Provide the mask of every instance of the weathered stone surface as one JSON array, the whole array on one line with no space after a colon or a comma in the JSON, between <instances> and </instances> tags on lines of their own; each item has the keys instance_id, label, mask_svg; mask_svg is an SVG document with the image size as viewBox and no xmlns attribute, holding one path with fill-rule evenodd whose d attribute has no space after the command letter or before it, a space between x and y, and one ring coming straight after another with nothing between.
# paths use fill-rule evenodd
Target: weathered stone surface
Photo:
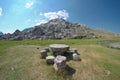
<instances>
[{"instance_id":1,"label":"weathered stone surface","mask_svg":"<svg viewBox=\"0 0 120 80\"><path fill-rule=\"evenodd\" d=\"M66 65L66 57L64 56L60 56L60 55L56 57L54 61L54 68L56 71L60 69L65 69Z\"/></svg>"},{"instance_id":2,"label":"weathered stone surface","mask_svg":"<svg viewBox=\"0 0 120 80\"><path fill-rule=\"evenodd\" d=\"M80 56L76 53L73 53L72 56L73 56L73 60L78 61L80 60Z\"/></svg>"},{"instance_id":3,"label":"weathered stone surface","mask_svg":"<svg viewBox=\"0 0 120 80\"><path fill-rule=\"evenodd\" d=\"M41 58L45 59L47 55L47 54L46 50L41 50L40 52Z\"/></svg>"},{"instance_id":4,"label":"weathered stone surface","mask_svg":"<svg viewBox=\"0 0 120 80\"><path fill-rule=\"evenodd\" d=\"M46 59L46 63L49 64L54 64L54 61L55 57L53 56L47 56Z\"/></svg>"},{"instance_id":5,"label":"weathered stone surface","mask_svg":"<svg viewBox=\"0 0 120 80\"><path fill-rule=\"evenodd\" d=\"M59 55L63 55L64 53L65 52L69 50L69 46L64 44L53 44L51 45L50 46L51 50L56 56Z\"/></svg>"}]
</instances>

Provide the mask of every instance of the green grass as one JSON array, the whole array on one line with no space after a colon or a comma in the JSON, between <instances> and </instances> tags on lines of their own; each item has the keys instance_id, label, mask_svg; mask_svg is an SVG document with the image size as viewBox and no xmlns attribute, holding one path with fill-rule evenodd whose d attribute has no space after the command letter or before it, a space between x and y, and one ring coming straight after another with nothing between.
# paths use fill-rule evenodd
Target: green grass
<instances>
[{"instance_id":1,"label":"green grass","mask_svg":"<svg viewBox=\"0 0 120 80\"><path fill-rule=\"evenodd\" d=\"M67 62L68 66L75 71L72 75L66 75L67 80L119 80L120 78L120 51L119 49L115 49L109 48L106 46L112 42L120 42L120 41L119 37L118 39L78 39L60 40L39 40L19 41L0 41L0 80L64 80L66 79L61 76L57 76L57 75L52 65L47 65L44 59L40 59L40 57L39 52L47 46L47 47L51 44L61 43L70 45L70 48L77 48L80 54L82 61L72 61L72 60ZM103 42L107 40L109 43ZM39 48L39 49L36 48L40 47ZM51 55L51 53L48 54Z\"/></svg>"}]
</instances>

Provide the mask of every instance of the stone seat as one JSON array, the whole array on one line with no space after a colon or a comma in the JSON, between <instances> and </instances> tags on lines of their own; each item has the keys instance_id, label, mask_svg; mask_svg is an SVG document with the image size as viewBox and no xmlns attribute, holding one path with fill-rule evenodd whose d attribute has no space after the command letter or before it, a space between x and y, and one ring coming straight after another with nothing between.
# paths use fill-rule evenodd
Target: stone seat
<instances>
[{"instance_id":1,"label":"stone seat","mask_svg":"<svg viewBox=\"0 0 120 80\"><path fill-rule=\"evenodd\" d=\"M73 60L78 61L80 60L80 56L76 53L74 53L72 54Z\"/></svg>"},{"instance_id":2,"label":"stone seat","mask_svg":"<svg viewBox=\"0 0 120 80\"><path fill-rule=\"evenodd\" d=\"M46 59L46 63L49 64L54 64L54 61L55 57L53 56L47 56Z\"/></svg>"},{"instance_id":3,"label":"stone seat","mask_svg":"<svg viewBox=\"0 0 120 80\"><path fill-rule=\"evenodd\" d=\"M59 69L65 69L66 65L66 57L64 56L59 55L55 58L54 63L54 68L57 72Z\"/></svg>"},{"instance_id":4,"label":"stone seat","mask_svg":"<svg viewBox=\"0 0 120 80\"><path fill-rule=\"evenodd\" d=\"M45 59L47 55L47 51L45 50L41 50L40 53L42 59Z\"/></svg>"}]
</instances>

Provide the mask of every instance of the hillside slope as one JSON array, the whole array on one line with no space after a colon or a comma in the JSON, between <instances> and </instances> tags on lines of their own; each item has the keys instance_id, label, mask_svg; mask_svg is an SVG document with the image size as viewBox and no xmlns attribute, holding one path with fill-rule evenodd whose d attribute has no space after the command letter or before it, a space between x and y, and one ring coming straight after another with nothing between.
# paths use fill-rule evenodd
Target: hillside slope
<instances>
[{"instance_id":1,"label":"hillside slope","mask_svg":"<svg viewBox=\"0 0 120 80\"><path fill-rule=\"evenodd\" d=\"M95 30L88 27L84 25L77 23L73 23L66 21L67 20L56 18L58 19L53 19L48 22L49 23L42 24L35 26L32 28L28 28L27 30L21 31L17 30L12 34L6 34L1 36L0 39L3 40L37 40L35 39L39 40L52 39L59 39L74 38L80 38L78 39L87 38L95 38L110 37L117 37L120 35L114 34L114 33L103 30Z\"/></svg>"}]
</instances>

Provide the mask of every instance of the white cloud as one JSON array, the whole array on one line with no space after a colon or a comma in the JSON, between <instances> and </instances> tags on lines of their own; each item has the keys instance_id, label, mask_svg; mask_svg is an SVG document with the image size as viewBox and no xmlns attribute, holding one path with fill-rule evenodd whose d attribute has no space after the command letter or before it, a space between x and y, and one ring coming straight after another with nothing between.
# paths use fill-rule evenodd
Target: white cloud
<instances>
[{"instance_id":1,"label":"white cloud","mask_svg":"<svg viewBox=\"0 0 120 80\"><path fill-rule=\"evenodd\" d=\"M2 16L2 8L0 8L0 16Z\"/></svg>"},{"instance_id":2,"label":"white cloud","mask_svg":"<svg viewBox=\"0 0 120 80\"><path fill-rule=\"evenodd\" d=\"M49 19L53 19L58 18L57 12L47 12L49 13L44 13L44 16Z\"/></svg>"},{"instance_id":3,"label":"white cloud","mask_svg":"<svg viewBox=\"0 0 120 80\"><path fill-rule=\"evenodd\" d=\"M34 2L27 2L25 6L27 8L29 8L33 6L34 4Z\"/></svg>"},{"instance_id":4,"label":"white cloud","mask_svg":"<svg viewBox=\"0 0 120 80\"><path fill-rule=\"evenodd\" d=\"M35 24L38 25L39 25L43 23L47 23L47 20L42 20L37 23Z\"/></svg>"},{"instance_id":5,"label":"white cloud","mask_svg":"<svg viewBox=\"0 0 120 80\"><path fill-rule=\"evenodd\" d=\"M57 12L57 16L58 15L64 19L66 20L69 16L68 12L66 10L62 10L61 12L61 10Z\"/></svg>"},{"instance_id":6,"label":"white cloud","mask_svg":"<svg viewBox=\"0 0 120 80\"><path fill-rule=\"evenodd\" d=\"M65 10L60 10L57 12L49 12L42 14L41 12L40 15L45 15L43 16L49 19L49 20L57 18L62 18L66 20L69 16L69 13Z\"/></svg>"},{"instance_id":7,"label":"white cloud","mask_svg":"<svg viewBox=\"0 0 120 80\"><path fill-rule=\"evenodd\" d=\"M36 25L39 25L43 23L47 23L49 18L49 20L57 18L62 18L66 20L67 20L68 16L69 18L69 13L65 10L60 10L55 12L51 12L41 13L41 11L39 15L46 18L43 19L38 21L39 20L34 21L37 22Z\"/></svg>"}]
</instances>

